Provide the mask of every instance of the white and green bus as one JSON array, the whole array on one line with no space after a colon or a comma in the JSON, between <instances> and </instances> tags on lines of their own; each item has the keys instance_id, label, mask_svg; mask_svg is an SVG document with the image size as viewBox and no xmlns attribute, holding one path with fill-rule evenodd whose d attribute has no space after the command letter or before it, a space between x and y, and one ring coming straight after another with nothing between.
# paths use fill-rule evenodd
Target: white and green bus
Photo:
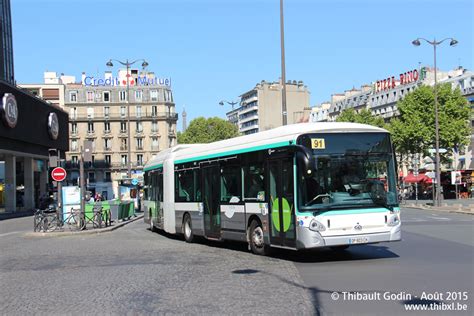
<instances>
[{"instance_id":1,"label":"white and green bus","mask_svg":"<svg viewBox=\"0 0 474 316\"><path fill-rule=\"evenodd\" d=\"M254 253L265 254L273 247L300 249L327 247L335 249L344 249L352 245L396 241L401 239L400 213L397 198L395 157L389 134L386 130L372 126L350 123L308 123L284 126L267 131L212 143L195 145L179 145L161 152L145 165L145 198L142 204L145 222L149 224L152 230L159 229L172 234L183 234L186 241L191 243L196 235L215 240L234 240L247 242Z\"/></svg>"}]
</instances>

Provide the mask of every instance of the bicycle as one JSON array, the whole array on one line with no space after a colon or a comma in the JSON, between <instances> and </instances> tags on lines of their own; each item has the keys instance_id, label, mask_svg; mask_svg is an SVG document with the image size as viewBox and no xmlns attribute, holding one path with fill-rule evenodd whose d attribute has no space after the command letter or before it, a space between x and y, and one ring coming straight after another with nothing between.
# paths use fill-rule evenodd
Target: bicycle
<instances>
[{"instance_id":1,"label":"bicycle","mask_svg":"<svg viewBox=\"0 0 474 316\"><path fill-rule=\"evenodd\" d=\"M80 209L75 209L71 208L67 216L63 221L63 224L66 224L70 231L71 230L84 230L86 227L86 221L84 217L84 213L83 211L82 213Z\"/></svg>"},{"instance_id":2,"label":"bicycle","mask_svg":"<svg viewBox=\"0 0 474 316\"><path fill-rule=\"evenodd\" d=\"M48 210L44 210L36 209L34 216L34 232L51 232L60 229L62 225L62 221L60 221L54 209L50 208Z\"/></svg>"}]
</instances>

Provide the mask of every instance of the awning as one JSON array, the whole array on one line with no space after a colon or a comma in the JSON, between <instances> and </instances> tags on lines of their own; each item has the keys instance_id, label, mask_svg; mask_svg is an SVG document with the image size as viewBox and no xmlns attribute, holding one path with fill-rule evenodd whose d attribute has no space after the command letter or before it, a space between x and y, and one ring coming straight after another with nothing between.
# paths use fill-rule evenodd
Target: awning
<instances>
[{"instance_id":1,"label":"awning","mask_svg":"<svg viewBox=\"0 0 474 316\"><path fill-rule=\"evenodd\" d=\"M412 173L409 173L404 179L403 181L406 183L421 183L419 182L431 183L431 178L427 177L424 173L421 173L416 176Z\"/></svg>"}]
</instances>

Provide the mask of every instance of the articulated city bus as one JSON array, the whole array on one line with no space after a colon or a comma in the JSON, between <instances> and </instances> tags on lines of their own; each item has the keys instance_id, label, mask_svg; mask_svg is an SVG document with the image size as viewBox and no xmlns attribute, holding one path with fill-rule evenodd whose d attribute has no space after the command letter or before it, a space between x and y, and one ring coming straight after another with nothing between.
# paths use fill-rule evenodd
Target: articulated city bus
<instances>
[{"instance_id":1,"label":"articulated city bus","mask_svg":"<svg viewBox=\"0 0 474 316\"><path fill-rule=\"evenodd\" d=\"M160 229L172 234L183 234L186 241L191 243L196 235L215 240L235 240L247 242L255 254L267 254L271 247L302 249L329 247L339 250L355 244L365 244L401 240L400 212L397 199L395 159L389 133L383 129L366 125L350 123L307 123L284 126L267 131L208 144L190 145L179 145L161 152L145 166L145 199L143 204L144 220L152 230Z\"/></svg>"}]
</instances>

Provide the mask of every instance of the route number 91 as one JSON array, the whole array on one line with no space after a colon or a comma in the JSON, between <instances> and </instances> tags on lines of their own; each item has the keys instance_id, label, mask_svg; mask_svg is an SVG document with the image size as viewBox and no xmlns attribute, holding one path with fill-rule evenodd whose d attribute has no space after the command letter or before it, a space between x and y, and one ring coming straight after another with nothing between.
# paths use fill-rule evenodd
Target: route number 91
<instances>
[{"instance_id":1,"label":"route number 91","mask_svg":"<svg viewBox=\"0 0 474 316\"><path fill-rule=\"evenodd\" d=\"M325 140L321 138L314 138L316 139L311 139L311 143L312 149L325 149Z\"/></svg>"}]
</instances>

